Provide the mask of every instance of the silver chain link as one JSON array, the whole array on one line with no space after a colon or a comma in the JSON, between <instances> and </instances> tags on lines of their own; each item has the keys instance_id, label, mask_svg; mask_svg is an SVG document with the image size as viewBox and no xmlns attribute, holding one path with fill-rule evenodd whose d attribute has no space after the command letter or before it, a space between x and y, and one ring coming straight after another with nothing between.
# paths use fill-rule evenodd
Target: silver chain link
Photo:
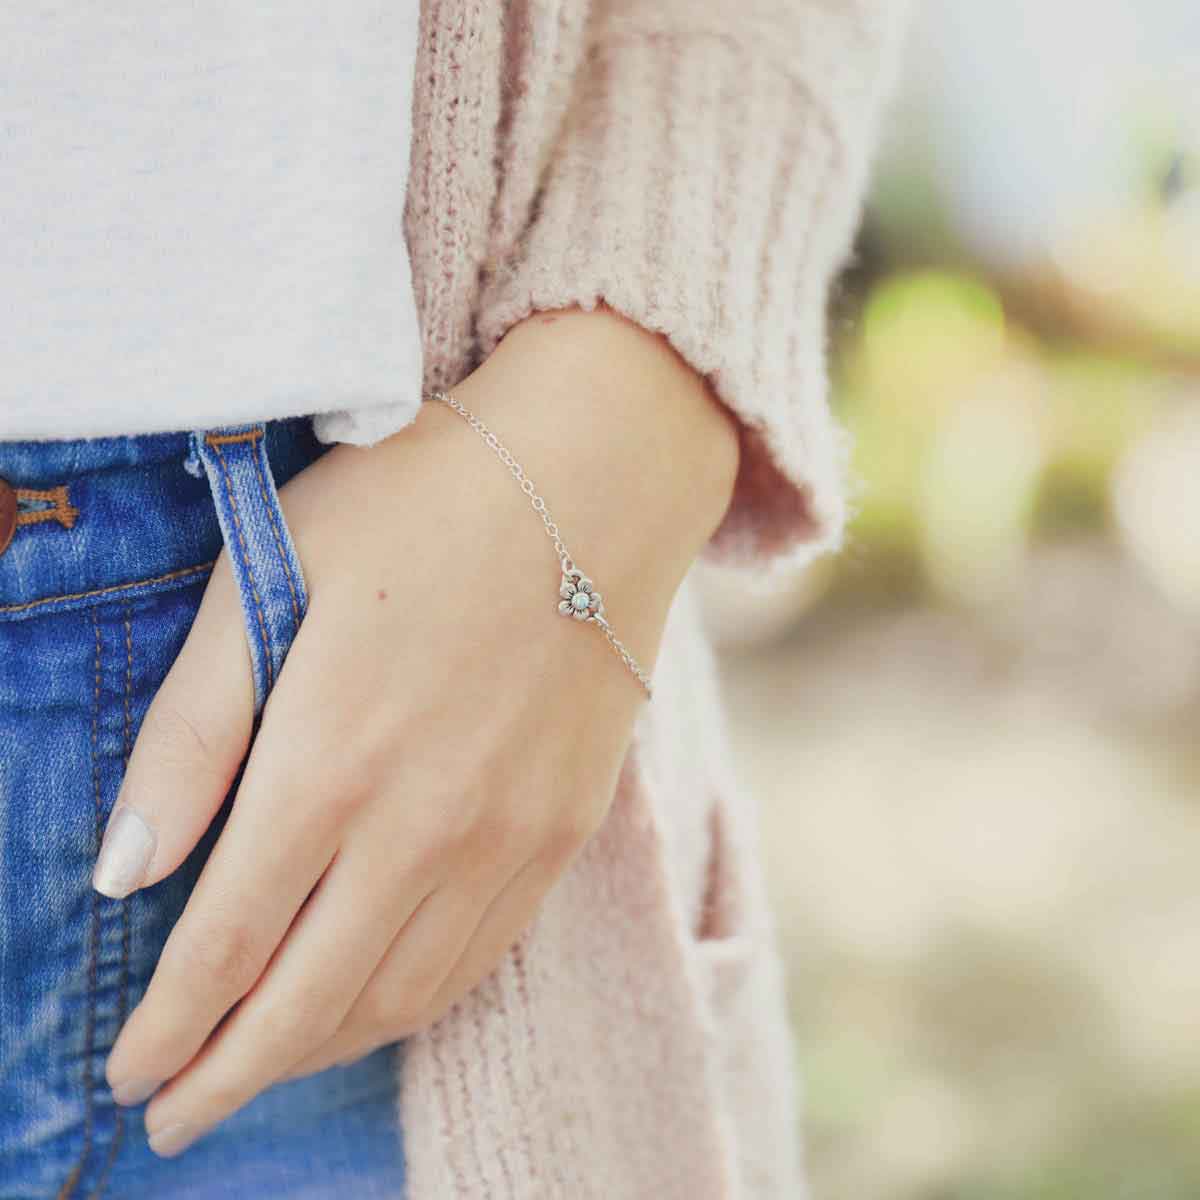
<instances>
[{"instance_id":1,"label":"silver chain link","mask_svg":"<svg viewBox=\"0 0 1200 1200\"><path fill-rule=\"evenodd\" d=\"M534 511L538 514L559 558L562 572L566 577L581 572L563 541L558 528L533 482L508 449L485 423L450 393L440 390L430 392L430 398L446 405L460 416L480 437L505 466L528 498ZM652 696L651 680L630 651L615 634L606 618L600 612L586 619L591 623L598 625L612 649L643 687L648 697Z\"/></svg>"}]
</instances>

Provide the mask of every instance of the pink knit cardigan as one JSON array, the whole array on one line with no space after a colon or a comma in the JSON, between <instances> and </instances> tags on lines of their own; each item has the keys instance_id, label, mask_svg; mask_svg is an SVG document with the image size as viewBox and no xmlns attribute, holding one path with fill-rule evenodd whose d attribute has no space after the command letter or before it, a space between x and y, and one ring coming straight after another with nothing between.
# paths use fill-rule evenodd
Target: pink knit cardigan
<instances>
[{"instance_id":1,"label":"pink knit cardigan","mask_svg":"<svg viewBox=\"0 0 1200 1200\"><path fill-rule=\"evenodd\" d=\"M406 226L425 348L426 388L454 386L531 310L604 302L671 341L739 418L744 454L733 503L708 553L740 562L797 561L838 543L843 515L838 438L825 406L824 313L827 288L857 221L867 155L903 0L423 0ZM645 710L608 820L547 899L535 923L488 980L434 1027L407 1040L402 1070L401 1115L412 1200L709 1200L800 1196L792 1057L778 960L755 847L755 815L728 770L711 664L686 584L674 606L659 658L655 699Z\"/></svg>"}]
</instances>

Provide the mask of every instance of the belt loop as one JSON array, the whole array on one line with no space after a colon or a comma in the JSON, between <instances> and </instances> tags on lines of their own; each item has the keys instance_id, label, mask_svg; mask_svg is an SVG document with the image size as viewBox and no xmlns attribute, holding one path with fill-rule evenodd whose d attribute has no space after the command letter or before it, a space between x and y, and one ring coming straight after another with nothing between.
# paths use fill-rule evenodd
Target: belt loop
<instances>
[{"instance_id":1,"label":"belt loop","mask_svg":"<svg viewBox=\"0 0 1200 1200\"><path fill-rule=\"evenodd\" d=\"M255 716L260 714L307 609L307 595L299 559L284 519L266 451L266 428L264 423L192 432L191 453L184 467L198 460L207 476L239 594L254 674Z\"/></svg>"}]
</instances>

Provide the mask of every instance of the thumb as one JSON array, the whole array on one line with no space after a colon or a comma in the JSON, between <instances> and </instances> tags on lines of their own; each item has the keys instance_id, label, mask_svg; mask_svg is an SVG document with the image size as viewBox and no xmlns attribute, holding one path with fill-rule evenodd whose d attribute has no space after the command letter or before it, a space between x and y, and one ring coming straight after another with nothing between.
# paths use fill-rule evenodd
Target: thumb
<instances>
[{"instance_id":1,"label":"thumb","mask_svg":"<svg viewBox=\"0 0 1200 1200\"><path fill-rule=\"evenodd\" d=\"M210 578L197 615L183 646L150 705L135 742L116 803L108 822L92 880L96 891L118 899L165 878L182 863L212 822L231 786L249 744L253 723L253 677L238 598L226 555L222 553Z\"/></svg>"}]
</instances>

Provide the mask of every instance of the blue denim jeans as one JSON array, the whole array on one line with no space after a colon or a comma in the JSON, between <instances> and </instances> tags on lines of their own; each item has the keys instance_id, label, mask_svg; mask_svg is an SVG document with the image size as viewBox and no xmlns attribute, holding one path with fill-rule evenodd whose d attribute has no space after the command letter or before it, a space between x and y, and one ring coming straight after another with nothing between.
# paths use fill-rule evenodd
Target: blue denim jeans
<instances>
[{"instance_id":1,"label":"blue denim jeans","mask_svg":"<svg viewBox=\"0 0 1200 1200\"><path fill-rule=\"evenodd\" d=\"M322 453L305 419L235 429L72 442L0 443L0 478L17 492L19 524L0 560L0 1200L307 1197L402 1198L403 1166L396 1107L398 1047L383 1048L354 1065L271 1088L177 1159L159 1160L148 1150L139 1109L117 1108L105 1084L104 1063L128 1012L137 1003L221 827L222 814L182 868L164 882L117 902L90 887L90 873L139 723L187 634L224 534L239 585L260 709L305 612L304 583L274 489Z\"/></svg>"}]
</instances>

